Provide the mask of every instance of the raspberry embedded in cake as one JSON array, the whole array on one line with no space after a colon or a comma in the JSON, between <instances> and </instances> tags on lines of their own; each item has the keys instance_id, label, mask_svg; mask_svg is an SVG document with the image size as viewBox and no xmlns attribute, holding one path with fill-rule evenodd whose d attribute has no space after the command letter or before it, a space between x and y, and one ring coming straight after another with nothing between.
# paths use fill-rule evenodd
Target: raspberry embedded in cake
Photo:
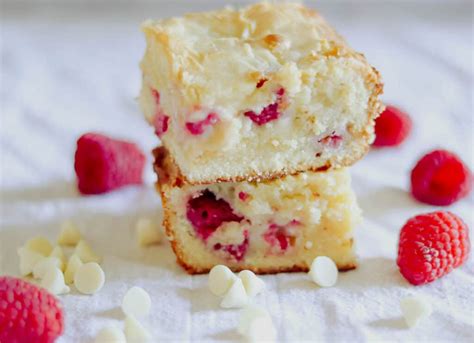
<instances>
[{"instance_id":1,"label":"raspberry embedded in cake","mask_svg":"<svg viewBox=\"0 0 474 343\"><path fill-rule=\"evenodd\" d=\"M165 148L161 147L155 150L155 169L160 176L158 183L164 206L164 220L168 237L173 242L172 246L180 263L191 273L201 273L209 271L214 265L224 264L235 270L251 269L256 272L265 273L284 271L307 271L315 257L321 255L327 256L334 260L340 269L353 269L356 263L353 245L353 230L361 218L350 184L350 176L345 169L323 172L308 172L271 181L256 182L226 182L202 185L192 185L181 180L177 168ZM314 243L308 247L308 240Z\"/></svg>"},{"instance_id":2,"label":"raspberry embedded in cake","mask_svg":"<svg viewBox=\"0 0 474 343\"><path fill-rule=\"evenodd\" d=\"M298 226L299 221L293 221L288 224L284 226L281 226L273 223L269 225L268 229L263 236L265 240L270 246L273 251L277 250L277 253L286 252L289 248L293 247L296 241L297 229L294 228Z\"/></svg>"},{"instance_id":3,"label":"raspberry embedded in cake","mask_svg":"<svg viewBox=\"0 0 474 343\"><path fill-rule=\"evenodd\" d=\"M187 122L186 125L186 130L193 135L201 135L205 132L206 128L212 126L218 122L219 121L219 117L214 113L209 113L206 117L205 119L195 122Z\"/></svg>"},{"instance_id":4,"label":"raspberry embedded in cake","mask_svg":"<svg viewBox=\"0 0 474 343\"><path fill-rule=\"evenodd\" d=\"M155 106L154 115L152 121L153 126L155 130L155 134L159 137L162 137L163 134L167 132L169 123L169 116L164 113L161 107L160 102L160 93L154 89L151 89L151 93L153 97Z\"/></svg>"},{"instance_id":5,"label":"raspberry embedded in cake","mask_svg":"<svg viewBox=\"0 0 474 343\"><path fill-rule=\"evenodd\" d=\"M169 117L160 113L157 113L154 118L153 121L153 125L155 129L155 134L159 137L160 137L165 133L167 132L169 123Z\"/></svg>"},{"instance_id":6,"label":"raspberry embedded in cake","mask_svg":"<svg viewBox=\"0 0 474 343\"><path fill-rule=\"evenodd\" d=\"M283 98L285 91L282 87L276 93L276 100L275 102L264 107L258 114L253 111L248 111L244 112L244 116L250 118L256 125L261 126L266 124L277 119L281 116L282 112L280 106L283 102Z\"/></svg>"},{"instance_id":7,"label":"raspberry embedded in cake","mask_svg":"<svg viewBox=\"0 0 474 343\"><path fill-rule=\"evenodd\" d=\"M334 131L329 135L325 136L317 141L319 142L317 143L321 143L321 144L330 148L338 148L341 146L343 139L342 135L336 134L336 131Z\"/></svg>"},{"instance_id":8,"label":"raspberry embedded in cake","mask_svg":"<svg viewBox=\"0 0 474 343\"><path fill-rule=\"evenodd\" d=\"M234 213L228 202L222 199L217 199L214 193L208 190L205 190L197 196L190 199L187 204L186 217L193 226L198 236L205 240L206 240L213 234L216 229L224 223L234 221L240 222L243 218L235 214Z\"/></svg>"},{"instance_id":9,"label":"raspberry embedded in cake","mask_svg":"<svg viewBox=\"0 0 474 343\"><path fill-rule=\"evenodd\" d=\"M249 234L248 230L243 230L243 239L242 243L238 244L231 244L215 243L212 248L217 251L221 251L237 261L242 261L246 253L249 246Z\"/></svg>"},{"instance_id":10,"label":"raspberry embedded in cake","mask_svg":"<svg viewBox=\"0 0 474 343\"><path fill-rule=\"evenodd\" d=\"M186 15L172 20L146 21L142 26L148 44L141 65L143 78L140 105L147 119L153 124L163 144L172 155L184 181L194 184L213 183L219 181L243 181L271 179L281 175L322 168L329 165L337 168L352 165L367 152L374 137L374 120L383 108L377 96L382 92L382 84L378 73L363 56L352 49L323 19L317 12L296 3L264 3L249 5L239 10L224 10ZM158 102L161 114L170 118L156 118ZM208 110L196 114L196 108Z\"/></svg>"}]
</instances>

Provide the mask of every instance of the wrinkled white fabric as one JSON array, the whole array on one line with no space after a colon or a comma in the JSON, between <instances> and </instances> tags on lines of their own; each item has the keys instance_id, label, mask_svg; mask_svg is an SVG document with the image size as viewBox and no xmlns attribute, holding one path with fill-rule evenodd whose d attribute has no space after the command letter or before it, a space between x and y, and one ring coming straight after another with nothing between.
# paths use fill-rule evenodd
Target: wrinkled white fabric
<instances>
[{"instance_id":1,"label":"wrinkled white fabric","mask_svg":"<svg viewBox=\"0 0 474 343\"><path fill-rule=\"evenodd\" d=\"M168 2L143 3L135 1L127 7L90 2L86 5L30 6L18 2L3 7L1 25L1 95L0 148L1 181L0 256L1 274L19 275L17 248L33 235L44 235L53 240L58 235L60 221L69 218L75 222L96 251L104 257L102 264L107 282L98 294L87 296L73 291L60 297L65 309L66 330L59 342L91 342L98 331L109 324L123 327L124 316L120 309L122 297L131 286L140 286L150 294L152 301L151 315L142 321L157 340L188 341L237 340L238 311L219 308L220 299L208 292L206 276L188 276L175 262L175 258L166 242L159 247L139 248L134 235L134 224L141 215L159 217L160 200L152 187L151 154L144 187L125 189L101 196L82 197L76 194L73 167L75 140L85 131L98 131L135 141L148 153L156 143L151 130L145 123L134 99L141 84L138 63L145 47L138 24L145 18L175 15L185 11L223 6L224 1ZM473 59L472 3L455 1L434 4L430 2L322 2L320 8L327 17L382 73L386 85L384 99L405 108L414 118L414 132L401 148L373 151L352 169L353 183L366 219L357 230L357 247L361 263L357 270L340 274L336 287L322 289L314 285L304 273L263 276L267 291L253 300L269 310L281 341L341 341L360 342L373 340L396 341L473 341L474 267L472 258L462 267L430 285L415 287L409 285L398 273L395 263L398 231L410 216L435 209L416 202L408 195L409 171L420 155L432 148L443 147L457 152L473 168ZM432 300L434 313L413 330L406 329L398 302L408 294L420 294ZM472 229L473 195L448 208L461 216Z\"/></svg>"}]
</instances>

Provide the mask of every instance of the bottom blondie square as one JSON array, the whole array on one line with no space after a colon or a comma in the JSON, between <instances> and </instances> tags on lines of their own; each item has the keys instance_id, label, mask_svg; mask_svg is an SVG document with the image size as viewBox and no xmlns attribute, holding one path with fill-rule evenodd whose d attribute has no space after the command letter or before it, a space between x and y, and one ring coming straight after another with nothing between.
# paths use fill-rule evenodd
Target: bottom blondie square
<instances>
[{"instance_id":1,"label":"bottom blondie square","mask_svg":"<svg viewBox=\"0 0 474 343\"><path fill-rule=\"evenodd\" d=\"M157 186L160 192L164 209L164 224L167 236L180 264L191 274L205 273L218 264L225 264L234 271L248 269L260 274L271 273L308 271L314 257L322 255L330 257L342 271L356 268L353 233L361 218L361 213L352 190L350 175L346 169L323 172L309 172L264 182L226 182L204 185L187 185L164 147L155 149L155 170L159 178Z\"/></svg>"}]
</instances>

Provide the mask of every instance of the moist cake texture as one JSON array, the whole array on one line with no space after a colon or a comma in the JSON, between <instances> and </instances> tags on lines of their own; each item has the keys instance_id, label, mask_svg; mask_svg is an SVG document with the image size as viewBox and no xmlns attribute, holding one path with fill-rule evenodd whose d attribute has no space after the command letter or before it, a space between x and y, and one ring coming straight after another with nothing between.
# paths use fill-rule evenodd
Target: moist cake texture
<instances>
[{"instance_id":1,"label":"moist cake texture","mask_svg":"<svg viewBox=\"0 0 474 343\"><path fill-rule=\"evenodd\" d=\"M334 260L340 270L348 270L356 267L356 259L354 251L353 230L361 219L360 211L350 184L350 175L346 169L318 173L310 172L263 182L226 182L204 185L193 185L185 183L164 147L155 150L155 170L159 176L158 187L161 194L164 210L164 224L167 236L171 243L179 263L191 274L208 272L214 265L225 264L235 271L246 269L259 273L269 273L299 271L308 271L312 261L317 256L324 255Z\"/></svg>"},{"instance_id":2,"label":"moist cake texture","mask_svg":"<svg viewBox=\"0 0 474 343\"><path fill-rule=\"evenodd\" d=\"M299 4L290 3L282 4L258 3L239 10L227 9L211 12L189 14L182 17L142 23L147 45L141 65L143 80L139 101L144 114L167 149L185 181L191 184L204 184L219 181L234 181L268 179L309 170L323 170L351 165L365 154L374 137L374 120L382 108L377 96L383 91L378 72L368 64L364 56L354 51L318 13Z\"/></svg>"}]
</instances>

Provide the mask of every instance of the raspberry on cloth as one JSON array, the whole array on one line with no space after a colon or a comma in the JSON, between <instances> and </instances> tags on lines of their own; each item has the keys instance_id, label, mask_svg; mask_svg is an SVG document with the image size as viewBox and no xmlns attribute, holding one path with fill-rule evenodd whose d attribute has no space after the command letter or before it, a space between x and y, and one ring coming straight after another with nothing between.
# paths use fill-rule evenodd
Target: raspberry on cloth
<instances>
[{"instance_id":1,"label":"raspberry on cloth","mask_svg":"<svg viewBox=\"0 0 474 343\"><path fill-rule=\"evenodd\" d=\"M0 342L5 343L25 342L46 343L52 343L64 332L64 317L62 305L54 296L42 288L17 278L6 276L0 276Z\"/></svg>"},{"instance_id":2,"label":"raspberry on cloth","mask_svg":"<svg viewBox=\"0 0 474 343\"><path fill-rule=\"evenodd\" d=\"M401 230L400 234L397 263L401 273L411 284L418 285L431 282L447 274L464 263L467 259L470 251L469 230L466 224L457 216L450 212L437 211L416 216L408 220Z\"/></svg>"},{"instance_id":3,"label":"raspberry on cloth","mask_svg":"<svg viewBox=\"0 0 474 343\"><path fill-rule=\"evenodd\" d=\"M412 127L412 121L408 114L393 106L389 105L386 108L375 121L375 138L373 145L377 147L392 146L398 146L407 138L411 131Z\"/></svg>"},{"instance_id":4,"label":"raspberry on cloth","mask_svg":"<svg viewBox=\"0 0 474 343\"><path fill-rule=\"evenodd\" d=\"M468 195L472 188L473 178L472 173L464 162L455 154L446 150L434 150L421 158L411 172L411 194L418 200L428 204L440 206L448 206Z\"/></svg>"},{"instance_id":5,"label":"raspberry on cloth","mask_svg":"<svg viewBox=\"0 0 474 343\"><path fill-rule=\"evenodd\" d=\"M77 142L77 148L75 154L74 168L76 173L79 191L83 194L101 194L127 185L138 184L142 184L142 179L146 158L137 145L126 141L114 139L98 133L88 133L81 136Z\"/></svg>"}]
</instances>

